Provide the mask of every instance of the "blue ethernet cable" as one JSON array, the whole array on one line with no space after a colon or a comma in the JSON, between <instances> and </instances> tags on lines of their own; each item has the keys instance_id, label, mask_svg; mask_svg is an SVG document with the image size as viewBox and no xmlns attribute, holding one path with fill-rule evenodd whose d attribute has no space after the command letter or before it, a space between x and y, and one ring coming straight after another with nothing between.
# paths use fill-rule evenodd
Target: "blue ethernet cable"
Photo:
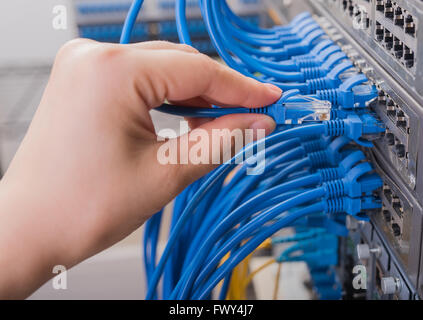
<instances>
[{"instance_id":1,"label":"blue ethernet cable","mask_svg":"<svg viewBox=\"0 0 423 320\"><path fill-rule=\"evenodd\" d=\"M319 151L327 146L327 141L319 137L318 139L313 137L311 140L303 140L299 138L284 141L280 143L266 149L266 153L267 157L271 156L275 156L277 157L291 149L298 147L302 145L306 149L307 153L312 152ZM250 166L248 164L244 164L244 165L240 167L230 181L229 184L224 187L227 190L231 190L242 178L246 174L247 170ZM279 164L280 161L275 160L274 165L278 169L280 169ZM269 171L269 166L270 165L266 165L265 171ZM259 154L257 157L260 158ZM272 163L274 161L272 158Z\"/></svg>"},{"instance_id":2,"label":"blue ethernet cable","mask_svg":"<svg viewBox=\"0 0 423 320\"><path fill-rule=\"evenodd\" d=\"M349 208L347 202L355 202L357 205L356 209L360 211L367 209L367 203L372 203L372 208L376 208L382 206L379 204L375 204L373 199L369 202L358 199L343 198L339 201L327 200L322 200L315 204L291 213L285 216L273 225L263 228L261 232L245 244L219 267L209 279L202 287L197 289L192 298L200 300L206 298L216 285L240 262L253 251L266 239L271 236L279 230L291 224L300 218L304 217L314 212L344 212L350 209Z\"/></svg>"},{"instance_id":3,"label":"blue ethernet cable","mask_svg":"<svg viewBox=\"0 0 423 320\"><path fill-rule=\"evenodd\" d=\"M259 208L258 210L260 210ZM344 235L343 233L342 235ZM277 202L276 201L276 203L277 203ZM213 254L212 253L212 255L213 255Z\"/></svg>"},{"instance_id":4,"label":"blue ethernet cable","mask_svg":"<svg viewBox=\"0 0 423 320\"><path fill-rule=\"evenodd\" d=\"M336 46L332 46L329 51L325 50L333 43L329 39L322 42L323 46L319 47L319 45L316 46L317 51L309 57L301 57L296 64L290 63L285 66L288 68L295 68L298 64L309 67L304 71L308 78L321 76L330 71L331 67L336 63L346 57L343 53L339 52L340 48ZM341 82L338 78L342 72L353 66L350 63L341 67L335 69L325 78L315 79L307 81L307 84L287 84L283 85L276 83L275 84L286 90L293 88L299 89L304 93L314 93L318 90L330 88L336 88ZM316 61L322 61L323 65L316 68ZM317 55L317 60L313 62L312 57ZM329 54L332 54L330 59L328 60ZM247 75L253 76L248 71ZM322 48L327 52L321 52ZM320 95L326 93L326 91L320 93ZM334 102L341 101L343 100L338 99ZM349 105L351 105L350 99L348 101ZM272 66L277 70L276 66ZM186 17L182 14L181 16ZM263 63L266 64L265 60ZM323 59L328 59L327 61Z\"/></svg>"},{"instance_id":5,"label":"blue ethernet cable","mask_svg":"<svg viewBox=\"0 0 423 320\"><path fill-rule=\"evenodd\" d=\"M215 16L214 18L214 24L210 24L211 32L216 33L215 42L215 46L221 48L221 51L227 51L227 48L242 60L248 67L273 77L277 80L292 81L301 81L301 75L290 75L281 73L269 68L262 66L259 60L245 53L241 50L225 36L225 31ZM304 47L309 48L312 42L324 35L323 30L318 30L311 33L305 37L301 43L283 46L284 50L289 54L290 49L293 54L294 53ZM230 55L224 55L227 57L226 62L231 61L230 64L239 64L233 60ZM204 0L206 4L205 12L211 15L207 8L208 0ZM280 47L282 42L280 41L275 41ZM217 2L212 2L211 6L214 7ZM213 30L215 26L218 30ZM256 45L265 45L257 43ZM213 20L213 17L209 18Z\"/></svg>"},{"instance_id":6,"label":"blue ethernet cable","mask_svg":"<svg viewBox=\"0 0 423 320\"><path fill-rule=\"evenodd\" d=\"M339 76L341 72L346 70L353 65L349 62L346 68L334 75L330 75L325 79L321 79L313 81L308 81L307 85L293 84L285 84L285 86L275 83L285 90L292 88L297 88L301 90L306 93L312 92L313 94L316 90L320 90L328 86L331 88L335 88L337 83L339 86L340 80L336 78ZM313 72L316 73L314 76L321 76L330 71L330 67L329 69L327 65L316 69L308 70L304 70L304 72L309 73L313 76ZM339 52L338 59L342 59L346 56ZM259 68L260 71L268 72L267 68ZM280 79L287 75L279 73L279 79ZM244 55L244 59L254 59ZM297 77L302 77L298 74L290 76ZM225 44L231 46L230 41ZM374 95L375 90L373 87L372 94ZM325 91L320 93L321 94L327 93L326 89ZM275 70L274 75L277 76L277 72ZM335 104L339 100L335 100ZM340 60L335 60L334 63ZM362 101L364 99L358 98ZM248 72L247 75L251 75ZM310 74L307 75L310 77Z\"/></svg>"},{"instance_id":7,"label":"blue ethernet cable","mask_svg":"<svg viewBox=\"0 0 423 320\"><path fill-rule=\"evenodd\" d=\"M356 164L362 160L364 156L361 151L359 151L350 155L342 161L338 168L334 169L324 169L320 170L315 174L311 176L298 179L273 188L266 191L245 202L231 214L224 217L223 224L230 225L235 225L244 215L250 213L254 208L255 212L262 209L263 199L271 199L280 194L283 194L290 190L293 190L298 188L302 188L338 178L343 176L347 172ZM214 226L210 226L214 230L219 230L224 233L223 229L217 227L218 220ZM203 239L202 243L193 244L197 252L200 245L205 243ZM192 256L188 261L192 263L192 259L196 258ZM187 265L183 267L186 269Z\"/></svg>"},{"instance_id":8,"label":"blue ethernet cable","mask_svg":"<svg viewBox=\"0 0 423 320\"><path fill-rule=\"evenodd\" d=\"M277 39L278 36L293 36L297 34L300 30L308 25L308 24L315 23L315 21L308 12L300 14L293 19L288 25L284 26L280 26L278 25L268 29L264 29L251 24L236 15L229 7L226 1L222 1L221 7L223 15L234 27L236 27L252 37L259 36L267 36L271 39Z\"/></svg>"},{"instance_id":9,"label":"blue ethernet cable","mask_svg":"<svg viewBox=\"0 0 423 320\"><path fill-rule=\"evenodd\" d=\"M180 252L179 243L177 243L172 253L169 258L169 263L166 265L165 270L163 282L163 296L166 296L172 289L180 271L180 264L175 260L180 256ZM190 185L181 193L177 196L174 202L173 213L171 221L169 234L171 233L173 228L177 222L179 218L179 216L185 205L188 194L192 185Z\"/></svg>"},{"instance_id":10,"label":"blue ethernet cable","mask_svg":"<svg viewBox=\"0 0 423 320\"><path fill-rule=\"evenodd\" d=\"M290 45L284 46L287 50L288 55L294 55L308 52L313 42L321 37L326 34L321 30L316 30L305 37L301 43L297 44ZM224 19L218 19L221 18L217 16L219 1L203 0L204 6L204 11L207 17L213 20L215 24L209 26L213 27L210 31L217 32L222 36L223 35L222 31L225 32L228 30L223 30L221 23L225 23L227 21ZM266 46L270 47L274 46L279 47L281 46L281 41L275 41L275 43L256 43L257 46ZM246 38L250 40L252 39Z\"/></svg>"},{"instance_id":11,"label":"blue ethernet cable","mask_svg":"<svg viewBox=\"0 0 423 320\"><path fill-rule=\"evenodd\" d=\"M286 34L286 35L277 34L273 35L257 35L243 31L233 27L232 25L228 23L226 19L222 19L221 22L223 25L218 24L218 30L220 27L224 28L228 35L233 37L238 40L250 45L258 47L269 47L277 49L283 48L286 45L297 43L301 42L308 34L317 30L321 30L320 26L316 22L312 20L301 22L297 27L292 30L293 33L290 35Z\"/></svg>"},{"instance_id":12,"label":"blue ethernet cable","mask_svg":"<svg viewBox=\"0 0 423 320\"><path fill-rule=\"evenodd\" d=\"M333 167L335 166L345 158L346 153L341 151L341 150L351 142L348 138L343 137L339 137L334 140L325 150L315 152L307 154L300 160L293 163L280 171L270 178L268 182L266 182L264 188L269 188L273 187L278 184L285 179L291 174L304 168L308 167L312 170L318 167L332 166Z\"/></svg>"},{"instance_id":13,"label":"blue ethernet cable","mask_svg":"<svg viewBox=\"0 0 423 320\"><path fill-rule=\"evenodd\" d=\"M301 59L296 59L292 58L288 60L278 61L271 55L272 51L263 51L240 44L239 45L240 49L241 49L250 55L260 58L260 62L264 65L270 68L274 68L281 71L290 72L297 71L295 72L303 71L308 77L311 76L315 77L318 72L312 72L313 68L320 67L322 76L326 75L333 67L337 63L348 58L341 50L339 46L333 45L320 52L315 58ZM324 70L326 74L322 74Z\"/></svg>"},{"instance_id":14,"label":"blue ethernet cable","mask_svg":"<svg viewBox=\"0 0 423 320\"><path fill-rule=\"evenodd\" d=\"M302 146L305 148L307 154L313 152L321 151L327 147L331 141L331 139L327 139L320 137L306 137L302 139L297 138L281 142L265 149L265 154L267 158L272 157L279 157L286 152L295 148ZM246 173L249 166L248 164L242 165L232 178L228 185L224 186L225 190L231 190L242 178ZM274 165L277 171L285 167L284 165L280 166L280 160L275 159L271 159L271 163L266 165L264 174L266 175L270 172L270 168L271 170ZM218 203L221 203L220 199L218 199ZM259 158L261 156L256 156Z\"/></svg>"},{"instance_id":15,"label":"blue ethernet cable","mask_svg":"<svg viewBox=\"0 0 423 320\"><path fill-rule=\"evenodd\" d=\"M254 76L248 69L244 67L239 65L226 50L221 43L220 35L216 32L215 27L215 22L210 12L210 4L208 0L204 0L201 7L204 16L204 20L208 30L211 39L217 51L221 57L229 66L238 71L248 76L256 79L262 81L259 77ZM284 50L284 57L287 58L294 55L304 54L308 52L311 47L313 47L314 41L322 36L323 34L312 33L305 39L300 44L287 46ZM289 85L285 83L284 90L289 90ZM291 86L292 90L298 87L296 86ZM280 86L281 84L274 82L273 83Z\"/></svg>"},{"instance_id":16,"label":"blue ethernet cable","mask_svg":"<svg viewBox=\"0 0 423 320\"><path fill-rule=\"evenodd\" d=\"M313 32L318 30L322 31L319 25L312 19L304 20L291 30L292 34L284 34L280 33L264 35L251 33L247 31L242 31L231 24L225 18L221 12L222 19L218 19L217 16L220 4L219 0L213 2L213 12L218 30L223 36L223 31L237 40L247 44L259 47L283 48L286 45L298 43L302 41L306 36Z\"/></svg>"},{"instance_id":17,"label":"blue ethernet cable","mask_svg":"<svg viewBox=\"0 0 423 320\"><path fill-rule=\"evenodd\" d=\"M206 233L219 219L223 218L226 212L227 212L242 199L242 194L246 194L259 180L259 176L252 176L249 182L243 181L242 189L236 188L233 182L239 179L232 179L229 185L225 186L222 192L225 196L224 198L218 196L215 201L217 207L212 206L213 210L211 214L206 215L206 217L203 221L201 227L197 230L196 235L192 243L190 251L187 252L185 260L188 262L192 259L196 252L195 248L197 248L201 243ZM276 148L269 147L265 152L269 155L273 152L282 153L281 155L269 162L265 169L269 171L276 167L279 163L296 156L296 154L303 154L296 151L292 151L288 153L283 153L283 149L287 152L293 148L291 147L300 146L300 139L295 138L275 145ZM246 168L245 165L240 168ZM239 171L243 173L243 170ZM228 192L224 191L228 189Z\"/></svg>"},{"instance_id":18,"label":"blue ethernet cable","mask_svg":"<svg viewBox=\"0 0 423 320\"><path fill-rule=\"evenodd\" d=\"M187 117L215 118L232 114L265 114L272 117L275 121L277 125L286 124L300 124L304 122L328 120L330 116L331 106L323 100L311 99L305 96L299 96L299 90L294 90L285 92L278 102L269 106L261 108L202 108L175 106L166 104L154 109L160 112ZM292 97L296 97L296 103L290 103L288 107L284 104Z\"/></svg>"},{"instance_id":19,"label":"blue ethernet cable","mask_svg":"<svg viewBox=\"0 0 423 320\"><path fill-rule=\"evenodd\" d=\"M176 0L175 7L175 13L176 25L179 39L181 43L189 45L193 45L188 31L188 25L186 15L186 0Z\"/></svg>"},{"instance_id":20,"label":"blue ethernet cable","mask_svg":"<svg viewBox=\"0 0 423 320\"><path fill-rule=\"evenodd\" d=\"M226 201L221 201L215 209L207 217L198 231L197 235L192 243L191 250L187 252L186 261L189 262L196 252L195 248L203 242L203 235L213 227L213 225L222 219L240 203L244 198L247 195L252 191L260 180L260 176L255 175L251 176L247 176L242 185L237 188L232 188L226 198ZM294 149L282 155L283 160L278 159L274 162L280 162L292 158L296 158L303 154L303 150L296 150ZM271 168L275 167L277 163L270 163L266 168L266 170L271 170Z\"/></svg>"},{"instance_id":21,"label":"blue ethernet cable","mask_svg":"<svg viewBox=\"0 0 423 320\"><path fill-rule=\"evenodd\" d=\"M363 158L360 158L360 156L356 157L355 157L355 155L353 154L348 157L351 157L351 159L355 158L357 162L358 161ZM333 173L333 170L331 174L326 173L327 176L330 177L334 177L335 173ZM341 171L344 172L344 171L345 170ZM351 161L350 159L349 161ZM258 210L260 210L259 208ZM347 162L347 159L346 160Z\"/></svg>"},{"instance_id":22,"label":"blue ethernet cable","mask_svg":"<svg viewBox=\"0 0 423 320\"><path fill-rule=\"evenodd\" d=\"M214 14L221 13L222 17L221 22L225 24L225 28L228 33L236 37L245 42L260 46L276 47L280 47L284 39L289 39L298 35L304 32L310 32L310 30L315 30L320 27L317 24L312 18L304 19L300 21L287 32L279 31L272 33L265 34L261 33L256 33L246 30L240 31L242 30L229 23L225 16L225 12L222 12L222 0L217 0L212 3L216 3L216 7L213 6Z\"/></svg>"},{"instance_id":23,"label":"blue ethernet cable","mask_svg":"<svg viewBox=\"0 0 423 320\"><path fill-rule=\"evenodd\" d=\"M311 51L305 54L299 55L288 56L288 51L284 48L280 49L266 50L261 50L245 44L241 42L237 43L238 46L247 53L258 57L270 59L277 62L285 62L291 60L300 62L306 65L304 67L308 67L307 63L311 60L318 58L319 54L326 49L331 46L336 46L331 40L327 39L321 39L311 50Z\"/></svg>"},{"instance_id":24,"label":"blue ethernet cable","mask_svg":"<svg viewBox=\"0 0 423 320\"><path fill-rule=\"evenodd\" d=\"M306 262L310 267L314 268L318 268L332 266L337 264L337 246L336 248L326 249L320 249L314 252L310 252L304 253L300 255L291 257L278 257L277 261L278 263L289 262Z\"/></svg>"},{"instance_id":25,"label":"blue ethernet cable","mask_svg":"<svg viewBox=\"0 0 423 320\"><path fill-rule=\"evenodd\" d=\"M275 26L270 29L263 29L253 25L244 20L236 15L230 8L226 1L225 1L222 6L225 11L227 15L236 25L242 29L255 33L260 34L272 34L276 32L288 32L302 21L311 18L311 14L307 12L302 13L296 16L288 25L284 26ZM184 1L186 0L181 0Z\"/></svg>"},{"instance_id":26,"label":"blue ethernet cable","mask_svg":"<svg viewBox=\"0 0 423 320\"><path fill-rule=\"evenodd\" d=\"M144 238L144 246L143 250L144 254L144 260L146 277L148 286L148 280L151 276L154 271L156 259L158 238L159 234L160 227L160 223L162 216L162 211L156 213L152 218L147 221L145 229Z\"/></svg>"},{"instance_id":27,"label":"blue ethernet cable","mask_svg":"<svg viewBox=\"0 0 423 320\"><path fill-rule=\"evenodd\" d=\"M237 44L230 40L225 33L224 30L220 29L220 24L216 24L221 36L221 39L226 50L230 51L239 58L244 63L246 67L251 69L251 70L260 72L263 74L273 78L277 81L288 82L305 82L309 77L314 75L307 69L301 70L295 72L291 72L281 71L279 66L277 62L267 61L256 58L248 54L238 47ZM340 58L334 61L335 63L341 60L346 58L346 55L339 53ZM280 44L284 42L276 41Z\"/></svg>"},{"instance_id":28,"label":"blue ethernet cable","mask_svg":"<svg viewBox=\"0 0 423 320\"><path fill-rule=\"evenodd\" d=\"M375 127L374 120L370 121L370 125L368 122L364 127L363 125L362 127L364 118L359 118L361 119L357 122L361 122L361 127L362 125L361 129L367 128L366 130L362 130L362 133L372 133L370 134L376 133L377 129L373 129L375 128L369 130L370 127ZM345 134L355 136L352 132L346 133L348 132L344 132L341 134ZM352 122L350 122L348 126L350 127L350 128L354 126ZM304 59L308 59L305 55L303 58ZM342 129L339 131L343 131ZM317 46L316 44L316 46L315 49ZM304 61L303 63L305 63ZM346 120L348 120L347 118ZM333 131L333 128L332 129Z\"/></svg>"},{"instance_id":29,"label":"blue ethernet cable","mask_svg":"<svg viewBox=\"0 0 423 320\"><path fill-rule=\"evenodd\" d=\"M120 41L121 44L127 44L130 42L131 34L137 19L140 10L143 4L144 0L134 0L130 8L126 19L124 24Z\"/></svg>"},{"instance_id":30,"label":"blue ethernet cable","mask_svg":"<svg viewBox=\"0 0 423 320\"><path fill-rule=\"evenodd\" d=\"M295 234L291 236L279 237L275 237L271 238L272 244L279 244L286 243L295 242L303 240L307 240L315 237L322 234L324 234L327 232L323 229L317 229L313 228L313 229L305 231L300 232L296 232Z\"/></svg>"},{"instance_id":31,"label":"blue ethernet cable","mask_svg":"<svg viewBox=\"0 0 423 320\"><path fill-rule=\"evenodd\" d=\"M256 249L262 243L270 236L282 229L288 226L297 219L312 213L317 212L324 210L324 204L315 204L300 210L282 219L277 223L268 228L263 232L255 237L244 245L219 268L221 275L214 278L219 278L218 282L224 278L226 273L230 272L230 271ZM197 300L205 299L207 296L213 289L216 285L214 280L205 288L200 290L197 295L193 295L193 299L199 299Z\"/></svg>"},{"instance_id":32,"label":"blue ethernet cable","mask_svg":"<svg viewBox=\"0 0 423 320\"><path fill-rule=\"evenodd\" d=\"M210 234L209 237L204 241L203 246L199 248L198 253L195 258L191 263L185 270L185 277L183 276L180 281L181 286L179 287L177 286L174 293L172 293L172 298L181 299L187 299L190 293L191 289L197 276L197 272L201 262L207 256L209 252L203 249L211 242ZM316 194L313 192L310 194L295 197L279 205L274 208L267 210L264 214L270 213L277 216L284 212L297 206L311 201L316 198ZM212 269L213 267L221 261L220 255L215 255L215 259L213 259L213 266L211 263L208 265L212 265ZM208 275L210 267L208 269L207 267L202 270L201 274ZM179 288L179 292L176 297L175 294ZM202 281L201 277L198 281ZM218 261L215 265L216 259ZM211 243L214 244L215 242Z\"/></svg>"},{"instance_id":33,"label":"blue ethernet cable","mask_svg":"<svg viewBox=\"0 0 423 320\"><path fill-rule=\"evenodd\" d=\"M285 249L283 253L279 256L280 257L276 260L280 262L285 261L289 261L290 258L291 260L293 255L299 251L303 253L316 252L323 249L324 250L328 249L337 250L337 242L332 240L337 239L336 236L329 234L325 233L323 234L319 234L312 237L308 239L301 239L296 243ZM301 256L296 255L294 259L298 259L297 261L303 261L306 259L301 259ZM332 263L328 265L333 265Z\"/></svg>"},{"instance_id":34,"label":"blue ethernet cable","mask_svg":"<svg viewBox=\"0 0 423 320\"><path fill-rule=\"evenodd\" d=\"M249 234L259 226L278 216L285 211L304 203L323 197L326 199L342 196L346 194L353 197L359 196L369 190L370 192L380 187L382 183L379 178L370 175L363 180L359 180L363 175L367 174L373 170L368 164L364 163L358 165L343 179L325 183L321 187L305 193L284 202L258 216L241 228L236 237L231 237L232 241L217 254L215 254L213 258L209 263L209 267L203 268L198 281L202 281L204 277L214 266L218 264L221 259L228 252L228 248L234 246L234 243L240 243L244 237L248 237ZM195 258L186 271L187 279L185 288L190 286L196 274L195 270L198 270L198 264L203 257L199 253ZM208 245L216 243L216 231L212 231L208 238L204 241L203 245L199 250L200 252ZM219 230L225 225L232 226L232 223L228 224L225 220L216 226L214 230L218 230L220 235L225 229ZM177 297L183 299L187 297L182 295ZM203 253L208 254L207 248ZM293 203L292 207L289 206Z\"/></svg>"},{"instance_id":35,"label":"blue ethernet cable","mask_svg":"<svg viewBox=\"0 0 423 320\"><path fill-rule=\"evenodd\" d=\"M299 158L309 153L312 160L308 160L310 164L313 168L321 165L324 161L329 162L329 160L321 160L327 157L336 159L340 158L334 155L342 146L341 142L338 147L335 141L331 151L322 155L316 151L324 147L324 143L321 141L310 143L301 143L300 139L287 140L284 144L277 145L278 147L277 152L281 154L266 162L265 172L270 172L279 165ZM243 180L242 186L236 187L232 182L234 179L231 180L231 184L225 187L228 192L223 191L226 199L217 198L215 202L219 205L214 210L223 216L242 200L248 200L243 198L250 190L256 186L260 179L260 176L250 176ZM197 240L200 241L202 240L203 231L208 230L217 219L216 215L208 215L207 220L208 223L204 222L202 227L207 229L200 229L197 233ZM265 152L268 158L275 150L269 147ZM197 241L194 240L192 247L196 247ZM285 148L287 152L282 152L281 146ZM190 261L190 253L187 256L187 261ZM245 174L245 170L238 170L243 174ZM241 169L246 169L248 167L244 165ZM260 187L257 192L262 189ZM194 250L191 254L195 254Z\"/></svg>"},{"instance_id":36,"label":"blue ethernet cable","mask_svg":"<svg viewBox=\"0 0 423 320\"><path fill-rule=\"evenodd\" d=\"M383 126L375 119L370 122L368 118L365 122L358 116L354 117L347 118L349 119L328 121L320 124L312 124L279 132L264 139L267 144L271 145L284 139L288 139L300 136L306 136L323 134L329 136L346 136L355 141L364 143L362 136L373 135L377 135L384 131ZM151 286L147 295L147 299L152 299L154 293L154 289L157 285L162 273L170 253L173 248L173 244L179 236L188 219L192 216L194 208L198 205L205 195L222 176L230 170L236 167L229 162L215 170L214 172L204 184L202 184L197 193L191 200L178 222L172 234L160 260L157 266L150 282ZM243 155L249 154L256 147L257 142L248 146L234 157L233 161L238 162L238 159L243 159Z\"/></svg>"},{"instance_id":37,"label":"blue ethernet cable","mask_svg":"<svg viewBox=\"0 0 423 320\"><path fill-rule=\"evenodd\" d=\"M304 122L312 122L331 119L332 107L346 109L348 110L367 107L370 102L377 98L377 89L372 85L361 85L368 81L365 75L359 74L343 82L339 88L322 90L318 90L315 95L305 96L297 95L298 91L292 90L286 92L279 101L272 105L261 108L200 108L176 106L165 104L156 109L157 111L180 116L189 117L215 118L230 114L237 114L256 113L268 115L274 119L277 125L292 124L300 124ZM338 65L342 68L334 74L337 78L341 72L349 68L349 63ZM329 78L331 75L321 83L330 83ZM334 83L338 80L333 79Z\"/></svg>"},{"instance_id":38,"label":"blue ethernet cable","mask_svg":"<svg viewBox=\"0 0 423 320\"><path fill-rule=\"evenodd\" d=\"M321 78L314 80L308 81L307 86L302 86L298 84L297 88L301 90L305 93L314 93L315 91L330 88L336 88L341 82L338 78L341 73L353 66L349 61L349 66L348 64L342 67L339 72L335 70L335 74L331 74L326 78ZM335 56L339 59L332 62L325 62L329 64L325 66L310 69L303 70L308 78L313 77L317 78L324 75L332 69L329 68L346 56L340 52L339 55ZM273 74L277 80L283 79L286 74L278 73L275 70ZM252 60L253 58L247 55L243 55L242 61L248 60ZM226 41L225 44L226 46L233 47L230 41ZM268 72L267 68L259 68L258 71ZM258 66L260 65L254 62L255 61L250 61L250 66L254 65ZM292 84L287 87L279 86L285 89L293 88ZM323 92L319 92L320 96L328 93L324 90ZM301 77L301 75L297 74L293 74L292 77ZM371 92L374 96L375 89L374 87ZM335 104L336 103L342 100L335 100ZM225 33L221 32L223 38ZM268 62L269 66L271 65L271 62ZM275 66L273 69L278 70ZM350 98L349 105L351 105ZM217 5L214 2L213 5ZM238 50L237 53L241 53ZM218 27L220 25L217 23Z\"/></svg>"}]
</instances>

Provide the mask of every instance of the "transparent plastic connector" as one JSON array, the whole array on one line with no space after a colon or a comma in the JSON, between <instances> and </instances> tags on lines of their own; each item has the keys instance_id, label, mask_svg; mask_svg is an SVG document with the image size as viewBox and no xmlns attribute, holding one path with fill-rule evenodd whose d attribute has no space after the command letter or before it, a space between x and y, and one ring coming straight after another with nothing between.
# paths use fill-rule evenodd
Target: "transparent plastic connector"
<instances>
[{"instance_id":1,"label":"transparent plastic connector","mask_svg":"<svg viewBox=\"0 0 423 320\"><path fill-rule=\"evenodd\" d=\"M331 102L327 101L320 100L312 97L304 96L296 96L296 101L289 101L284 103L284 107L286 108L286 124L301 124L305 122L318 122L331 120L331 112L332 106Z\"/></svg>"},{"instance_id":2,"label":"transparent plastic connector","mask_svg":"<svg viewBox=\"0 0 423 320\"><path fill-rule=\"evenodd\" d=\"M346 71L345 71L339 75L339 79L343 82L348 79L359 74L356 69L357 68L353 67L352 68Z\"/></svg>"},{"instance_id":3,"label":"transparent plastic connector","mask_svg":"<svg viewBox=\"0 0 423 320\"><path fill-rule=\"evenodd\" d=\"M375 90L374 86L370 84L361 84L363 85L359 85L352 88L353 93L356 101L355 102L359 104L365 104L365 106L369 106L372 103L377 100L377 96L372 99L368 97L374 96Z\"/></svg>"}]
</instances>

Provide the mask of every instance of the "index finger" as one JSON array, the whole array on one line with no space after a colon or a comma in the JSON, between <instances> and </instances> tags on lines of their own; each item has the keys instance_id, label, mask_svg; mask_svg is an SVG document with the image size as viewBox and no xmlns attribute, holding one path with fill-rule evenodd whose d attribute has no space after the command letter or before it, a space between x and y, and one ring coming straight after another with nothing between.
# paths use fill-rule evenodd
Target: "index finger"
<instances>
[{"instance_id":1,"label":"index finger","mask_svg":"<svg viewBox=\"0 0 423 320\"><path fill-rule=\"evenodd\" d=\"M134 65L133 69L136 73L136 84L140 93L153 92L151 96L142 97L148 100L149 107L156 107L162 104L164 100L182 101L200 97L212 103L223 106L259 107L271 104L280 98L282 91L277 87L270 84L264 84L254 79L245 76L223 65L200 53L192 53L174 50L165 50L155 51L143 50L143 52L133 51L131 60ZM148 81L144 78L148 76ZM140 77L142 73L144 77Z\"/></svg>"}]
</instances>

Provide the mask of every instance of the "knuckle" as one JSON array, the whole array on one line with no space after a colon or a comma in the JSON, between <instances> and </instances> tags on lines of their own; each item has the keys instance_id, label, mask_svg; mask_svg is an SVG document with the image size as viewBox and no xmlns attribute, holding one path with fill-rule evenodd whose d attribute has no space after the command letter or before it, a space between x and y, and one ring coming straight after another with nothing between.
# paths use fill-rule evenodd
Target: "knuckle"
<instances>
[{"instance_id":1,"label":"knuckle","mask_svg":"<svg viewBox=\"0 0 423 320\"><path fill-rule=\"evenodd\" d=\"M103 44L87 39L74 39L63 45L59 51L56 57L55 65L71 68L71 70L77 70L75 67L89 63L91 68L103 68L113 63L117 56L119 56L123 50L121 47L108 44Z\"/></svg>"},{"instance_id":2,"label":"knuckle","mask_svg":"<svg viewBox=\"0 0 423 320\"><path fill-rule=\"evenodd\" d=\"M199 67L203 70L205 70L206 74L213 74L217 72L219 72L219 63L206 55L202 53L200 53L196 55L199 62Z\"/></svg>"},{"instance_id":3,"label":"knuckle","mask_svg":"<svg viewBox=\"0 0 423 320\"><path fill-rule=\"evenodd\" d=\"M56 61L68 58L74 56L76 52L78 52L80 49L88 44L92 43L93 41L87 39L77 38L78 39L74 39L67 42L60 48L56 57Z\"/></svg>"},{"instance_id":4,"label":"knuckle","mask_svg":"<svg viewBox=\"0 0 423 320\"><path fill-rule=\"evenodd\" d=\"M102 68L106 66L110 65L116 62L117 59L121 57L125 50L121 47L119 46L103 45L105 46L100 46L94 50L93 50L91 58L94 65L98 65L102 67Z\"/></svg>"},{"instance_id":5,"label":"knuckle","mask_svg":"<svg viewBox=\"0 0 423 320\"><path fill-rule=\"evenodd\" d=\"M193 53L200 53L197 49L189 45L185 44L178 44L178 45L182 50Z\"/></svg>"}]
</instances>

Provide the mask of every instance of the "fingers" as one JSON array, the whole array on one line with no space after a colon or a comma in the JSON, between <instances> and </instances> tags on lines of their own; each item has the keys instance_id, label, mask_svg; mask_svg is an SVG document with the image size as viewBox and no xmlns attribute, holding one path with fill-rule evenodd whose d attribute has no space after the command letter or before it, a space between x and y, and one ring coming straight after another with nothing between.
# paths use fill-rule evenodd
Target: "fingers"
<instances>
[{"instance_id":1,"label":"fingers","mask_svg":"<svg viewBox=\"0 0 423 320\"><path fill-rule=\"evenodd\" d=\"M275 86L263 84L258 81L244 76L202 54L195 54L174 50L160 50L152 52L144 52L142 57L138 51L132 52L129 59L136 74L136 85L140 93L144 93L143 98L151 108L159 106L164 100L183 101L198 97L219 105L230 106L258 107L271 104L280 98L282 91Z\"/></svg>"},{"instance_id":2,"label":"fingers","mask_svg":"<svg viewBox=\"0 0 423 320\"><path fill-rule=\"evenodd\" d=\"M269 116L249 114L250 115L230 115L205 123L182 137L162 143L157 146L157 158L162 165L160 172L166 176L168 181L172 181L168 187L174 196L190 184L197 180L212 170L218 165L222 164L230 159L248 143L263 138L275 130L275 122ZM166 165L166 160L172 158L176 163ZM177 150L178 154L176 157L172 157L171 153Z\"/></svg>"}]
</instances>

